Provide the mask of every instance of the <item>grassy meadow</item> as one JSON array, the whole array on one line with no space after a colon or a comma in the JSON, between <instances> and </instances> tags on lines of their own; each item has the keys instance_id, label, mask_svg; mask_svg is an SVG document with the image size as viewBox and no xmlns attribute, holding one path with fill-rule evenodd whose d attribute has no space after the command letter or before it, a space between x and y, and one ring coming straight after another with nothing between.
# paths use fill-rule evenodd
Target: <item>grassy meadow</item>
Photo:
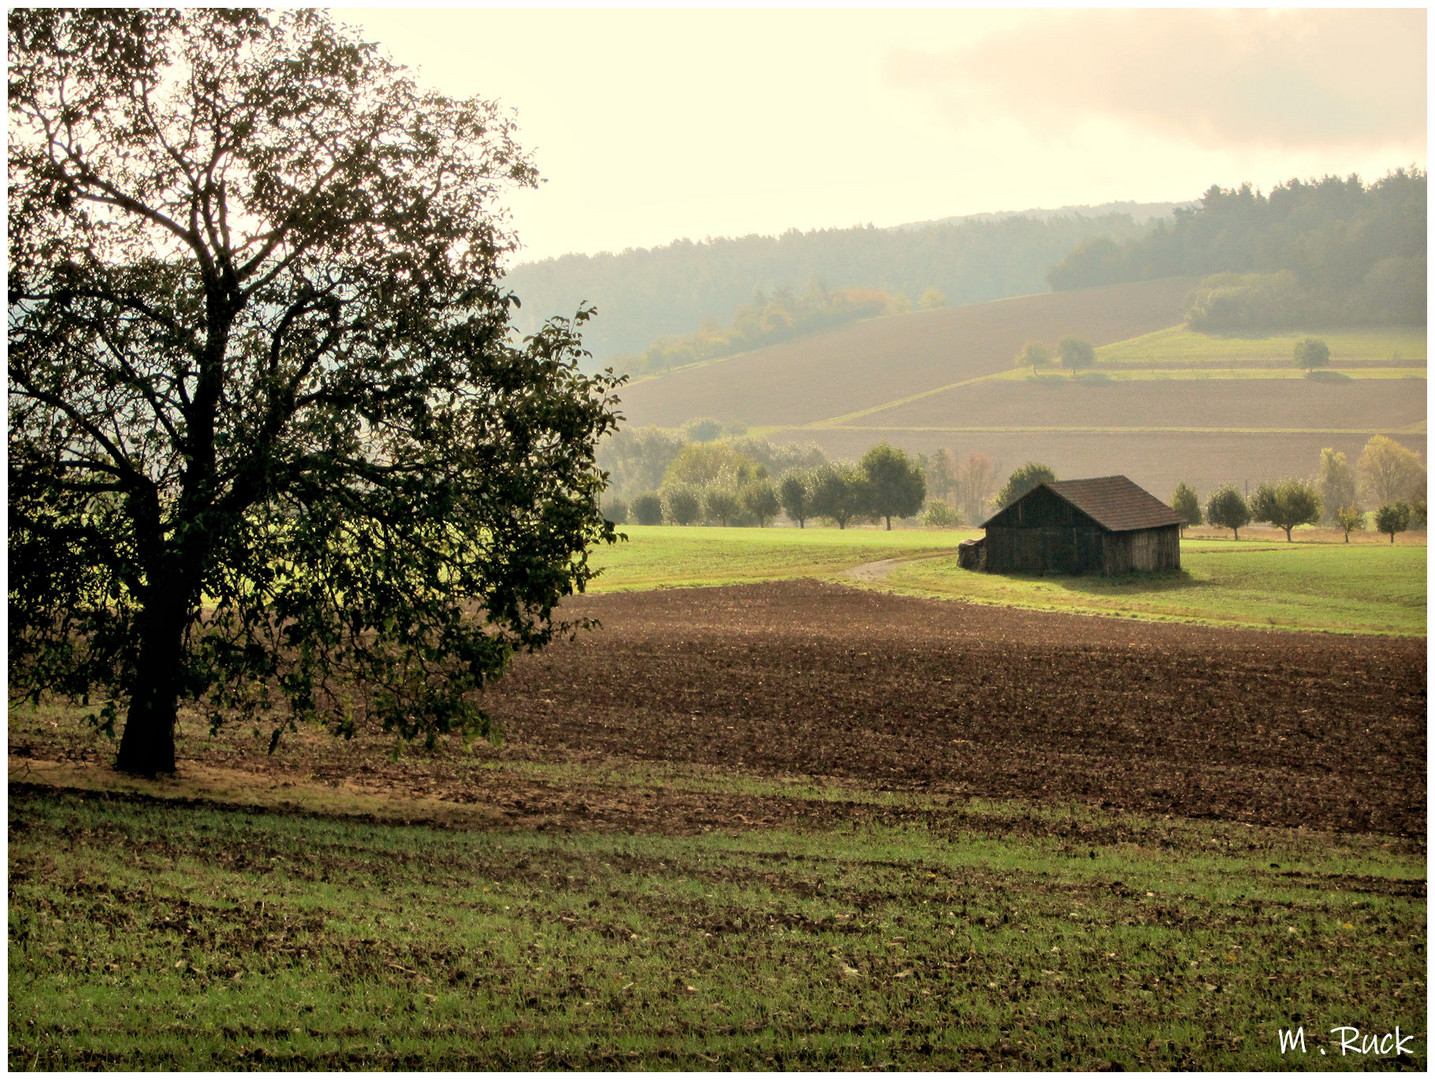
<instances>
[{"instance_id":1,"label":"grassy meadow","mask_svg":"<svg viewBox=\"0 0 1435 1080\"><path fill-rule=\"evenodd\" d=\"M1373 839L976 802L948 806L907 799L907 816L834 831L723 829L687 836L461 830L40 789L11 791L10 1068L694 1069L1037 1068L1273 1069L1314 1063L1279 1048L1279 1031L1304 1025L1322 1067L1362 1068L1365 1056L1339 1056L1328 1030L1339 1025L1418 1034L1402 1064L1424 1062L1424 861L1409 850Z\"/></svg>"},{"instance_id":2,"label":"grassy meadow","mask_svg":"<svg viewBox=\"0 0 1435 1080\"><path fill-rule=\"evenodd\" d=\"M1297 530L1295 543L1265 539L1186 538L1182 544L1182 571L1176 574L1134 575L1118 579L977 574L958 568L955 547L980 531L807 528L729 529L712 527L624 526L629 541L593 553L602 574L589 588L596 592L641 588L721 585L795 577L844 580L915 594L1036 609L1225 625L1342 632L1421 634L1426 633L1426 547L1401 533L1402 544L1331 542L1341 535L1325 530ZM855 566L898 559L898 563L858 577L849 573ZM1328 542L1310 542L1310 535L1319 535Z\"/></svg>"},{"instance_id":3,"label":"grassy meadow","mask_svg":"<svg viewBox=\"0 0 1435 1080\"><path fill-rule=\"evenodd\" d=\"M357 770L370 777L403 766L384 795L304 772L210 772L186 756L179 780L121 779L104 767L102 739L75 735L74 709L12 715L9 805L9 1065L12 1070L569 1069L1181 1069L1225 1071L1426 1066L1426 845L1414 839L1146 815L1082 804L1005 802L812 777L778 777L621 759L547 759L538 747L441 746L469 763L472 801L446 811L424 795L426 757L415 749L394 766L377 742ZM626 528L630 541L595 553L601 591L814 577L976 601L1251 625L1424 634L1425 546L1191 539L1183 547L1184 574L1158 580L995 579L954 569L959 530ZM775 825L724 811L700 826L585 827L574 820L507 823L483 806L502 782L573 802L749 798L784 807ZM1378 1037L1373 1053L1341 1051L1339 1027ZM1282 1031L1304 1030L1306 1051L1281 1047ZM204 760L205 737L190 733L185 752ZM904 559L854 579L850 569Z\"/></svg>"}]
</instances>

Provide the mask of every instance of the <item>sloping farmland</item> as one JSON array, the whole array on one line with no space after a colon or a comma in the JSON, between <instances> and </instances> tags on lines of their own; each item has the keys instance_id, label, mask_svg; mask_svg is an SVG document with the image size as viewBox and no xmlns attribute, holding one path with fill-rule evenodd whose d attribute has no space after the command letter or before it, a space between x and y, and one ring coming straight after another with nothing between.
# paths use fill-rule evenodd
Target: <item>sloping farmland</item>
<instances>
[{"instance_id":1,"label":"sloping farmland","mask_svg":"<svg viewBox=\"0 0 1435 1080\"><path fill-rule=\"evenodd\" d=\"M869 320L795 341L641 380L622 390L623 410L630 425L680 426L693 417L710 416L755 427L800 427L1005 370L1027 340L1055 342L1072 335L1101 346L1180 323L1194 279L1167 280L1014 298L983 304Z\"/></svg>"}]
</instances>

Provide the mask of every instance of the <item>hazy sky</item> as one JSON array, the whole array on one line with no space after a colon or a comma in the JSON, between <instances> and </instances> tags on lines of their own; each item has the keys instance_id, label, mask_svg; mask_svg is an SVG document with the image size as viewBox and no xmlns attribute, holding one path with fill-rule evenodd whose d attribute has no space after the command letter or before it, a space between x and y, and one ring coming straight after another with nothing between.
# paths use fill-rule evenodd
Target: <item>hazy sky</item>
<instances>
[{"instance_id":1,"label":"hazy sky","mask_svg":"<svg viewBox=\"0 0 1435 1080\"><path fill-rule=\"evenodd\" d=\"M1124 200L1159 201L1197 198L1208 185L1270 187L1285 180L1355 172L1372 182L1399 165L1426 168L1426 13L1423 8L1246 10L870 8L460 8L342 8L333 12L447 94L496 98L516 111L522 143L533 152L545 184L509 198L525 261L562 254L665 245L673 240L918 221L972 213Z\"/></svg>"}]
</instances>

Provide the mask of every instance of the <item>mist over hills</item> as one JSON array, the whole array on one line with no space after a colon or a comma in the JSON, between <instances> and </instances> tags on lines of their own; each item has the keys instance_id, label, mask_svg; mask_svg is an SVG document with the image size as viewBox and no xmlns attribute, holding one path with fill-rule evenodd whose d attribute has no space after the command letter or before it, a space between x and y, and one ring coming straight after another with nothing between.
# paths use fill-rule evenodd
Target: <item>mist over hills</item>
<instances>
[{"instance_id":1,"label":"mist over hills","mask_svg":"<svg viewBox=\"0 0 1435 1080\"><path fill-rule=\"evenodd\" d=\"M1182 203L1114 204L983 214L883 228L868 226L734 238L682 239L662 247L592 255L575 254L516 265L507 274L506 283L524 303L514 322L523 333L533 333L547 316L572 313L584 301L597 306L598 315L586 326L583 339L600 367L616 355L639 351L665 335L690 333L711 322L727 323L739 306L779 290L870 288L900 295L913 302L932 289L954 306L1047 291L1049 270L1086 241L1103 237L1118 242L1138 239Z\"/></svg>"}]
</instances>

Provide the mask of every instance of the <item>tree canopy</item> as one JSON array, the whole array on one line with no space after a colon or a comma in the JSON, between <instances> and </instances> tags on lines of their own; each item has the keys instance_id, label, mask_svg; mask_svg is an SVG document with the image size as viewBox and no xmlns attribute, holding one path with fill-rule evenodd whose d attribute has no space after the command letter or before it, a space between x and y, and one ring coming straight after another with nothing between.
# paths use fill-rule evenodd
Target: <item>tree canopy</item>
<instances>
[{"instance_id":1,"label":"tree canopy","mask_svg":"<svg viewBox=\"0 0 1435 1080\"><path fill-rule=\"evenodd\" d=\"M1035 462L1028 462L1014 471L993 500L998 509L1005 508L1041 483L1055 481L1056 477L1051 467Z\"/></svg>"},{"instance_id":2,"label":"tree canopy","mask_svg":"<svg viewBox=\"0 0 1435 1080\"><path fill-rule=\"evenodd\" d=\"M1323 368L1329 365L1331 356L1327 343L1321 339L1310 337L1299 340L1293 349L1293 357L1295 365L1304 369L1309 372L1317 368Z\"/></svg>"},{"instance_id":3,"label":"tree canopy","mask_svg":"<svg viewBox=\"0 0 1435 1080\"><path fill-rule=\"evenodd\" d=\"M1291 180L1262 195L1247 184L1235 189L1209 187L1195 208L1177 208L1172 222L1160 222L1146 233L1121 239L1093 238L1076 247L1048 276L1057 290L1177 276L1212 275L1195 294L1187 320L1191 328L1205 332L1265 331L1290 327L1424 323L1426 315L1426 175L1423 171L1398 169L1368 186L1357 177L1327 176L1315 181Z\"/></svg>"},{"instance_id":4,"label":"tree canopy","mask_svg":"<svg viewBox=\"0 0 1435 1080\"><path fill-rule=\"evenodd\" d=\"M911 517L920 510L926 495L926 482L922 471L904 452L883 441L865 454L860 463L865 482L866 508L874 517L884 519L890 532L892 517Z\"/></svg>"},{"instance_id":5,"label":"tree canopy","mask_svg":"<svg viewBox=\"0 0 1435 1080\"><path fill-rule=\"evenodd\" d=\"M1171 498L1171 508L1181 517L1180 527L1183 534L1186 527L1201 525L1203 519L1197 495L1197 492L1183 481L1178 483Z\"/></svg>"},{"instance_id":6,"label":"tree canopy","mask_svg":"<svg viewBox=\"0 0 1435 1080\"><path fill-rule=\"evenodd\" d=\"M595 442L616 425L615 377L579 373L586 312L546 322L521 344L512 335L500 264L513 248L497 198L507 187L535 184L537 173L496 104L423 91L398 67L314 10L15 9L10 15L9 317L10 649L12 682L32 693L99 694L104 723L127 711L117 766L145 774L173 771L177 702L196 699L215 724L234 713L324 720L347 732L363 719L410 737L485 726L473 692L500 673L513 650L539 648L567 627L554 607L591 577L587 547L615 536L597 508L604 481L593 460Z\"/></svg>"},{"instance_id":7,"label":"tree canopy","mask_svg":"<svg viewBox=\"0 0 1435 1080\"><path fill-rule=\"evenodd\" d=\"M1319 519L1321 507L1320 497L1313 484L1299 479L1286 479L1274 485L1268 484L1260 485L1250 503L1251 518L1258 521L1266 521L1283 529L1289 543L1293 527L1303 524L1315 524Z\"/></svg>"},{"instance_id":8,"label":"tree canopy","mask_svg":"<svg viewBox=\"0 0 1435 1080\"><path fill-rule=\"evenodd\" d=\"M1218 527L1229 527L1233 529L1233 537L1239 540L1239 528L1248 524L1252 519L1250 507L1241 492L1228 485L1224 485L1209 497L1206 509L1206 519L1209 524Z\"/></svg>"}]
</instances>

